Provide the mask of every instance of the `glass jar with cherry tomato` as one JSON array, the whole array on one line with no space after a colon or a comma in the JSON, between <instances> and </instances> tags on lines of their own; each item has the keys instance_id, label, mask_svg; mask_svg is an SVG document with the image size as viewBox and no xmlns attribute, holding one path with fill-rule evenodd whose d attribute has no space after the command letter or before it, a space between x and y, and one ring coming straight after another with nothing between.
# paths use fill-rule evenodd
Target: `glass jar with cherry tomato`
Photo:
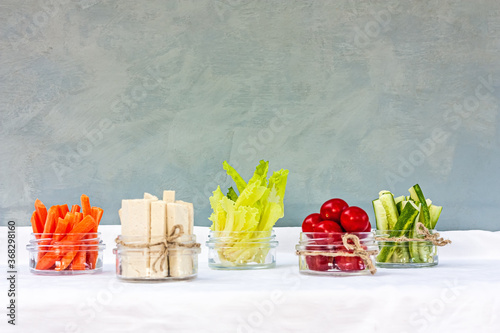
<instances>
[{"instance_id":1,"label":"glass jar with cherry tomato","mask_svg":"<svg viewBox=\"0 0 500 333\"><path fill-rule=\"evenodd\" d=\"M301 232L299 242L296 246L297 253L299 257L299 269L301 273L309 274L341 276L348 275L360 275L371 274L365 262L361 257L355 256L342 256L341 253L354 253L346 248L344 243L342 237L346 233L342 231L336 231L325 228L325 232ZM366 251L374 251L378 249L373 232L352 232L347 234L355 235L360 240L359 245ZM373 255L369 257L375 264L375 258ZM349 240L347 244L353 244Z\"/></svg>"}]
</instances>

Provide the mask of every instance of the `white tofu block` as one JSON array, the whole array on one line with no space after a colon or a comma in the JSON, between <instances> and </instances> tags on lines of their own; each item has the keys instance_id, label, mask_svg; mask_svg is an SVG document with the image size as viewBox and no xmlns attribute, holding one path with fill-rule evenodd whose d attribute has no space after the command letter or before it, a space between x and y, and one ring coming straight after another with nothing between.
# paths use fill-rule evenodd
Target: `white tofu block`
<instances>
[{"instance_id":1,"label":"white tofu block","mask_svg":"<svg viewBox=\"0 0 500 333\"><path fill-rule=\"evenodd\" d=\"M175 252L169 255L169 276L174 277L184 277L192 274L193 266L191 255L182 255L183 251L189 253L189 249L176 248ZM189 229L189 210L186 205L178 203L167 203L167 230L169 234L172 232L174 226L178 224L182 225L186 234Z\"/></svg>"},{"instance_id":2,"label":"white tofu block","mask_svg":"<svg viewBox=\"0 0 500 333\"><path fill-rule=\"evenodd\" d=\"M155 196L149 193L145 192L144 195L144 199L153 200L155 201L158 200L158 197Z\"/></svg>"},{"instance_id":3,"label":"white tofu block","mask_svg":"<svg viewBox=\"0 0 500 333\"><path fill-rule=\"evenodd\" d=\"M186 202L179 200L175 201L175 203L178 203L184 205L188 208L188 230L185 230L185 232L191 235L193 233L194 223L194 208L193 203Z\"/></svg>"},{"instance_id":4,"label":"white tofu block","mask_svg":"<svg viewBox=\"0 0 500 333\"><path fill-rule=\"evenodd\" d=\"M175 201L175 191L164 190L163 193L163 201L167 202L168 203L174 203Z\"/></svg>"},{"instance_id":5,"label":"white tofu block","mask_svg":"<svg viewBox=\"0 0 500 333\"><path fill-rule=\"evenodd\" d=\"M167 202L161 200L151 202L151 229L150 234L152 239L156 237L165 237L167 234Z\"/></svg>"},{"instance_id":6,"label":"white tofu block","mask_svg":"<svg viewBox=\"0 0 500 333\"><path fill-rule=\"evenodd\" d=\"M190 254L190 249L186 249L182 250L179 250L180 252L168 256L169 269L169 276L174 277L181 278L191 276L193 273L193 257L191 253Z\"/></svg>"},{"instance_id":7,"label":"white tofu block","mask_svg":"<svg viewBox=\"0 0 500 333\"><path fill-rule=\"evenodd\" d=\"M149 242L150 236L150 232L151 204L149 200L143 199L131 199L129 200L122 200L122 216L123 222L121 228L121 232L122 236L138 236L141 242Z\"/></svg>"},{"instance_id":8,"label":"white tofu block","mask_svg":"<svg viewBox=\"0 0 500 333\"><path fill-rule=\"evenodd\" d=\"M167 234L167 202L159 200L151 202L151 242L154 243L164 240ZM150 263L151 277L156 278L168 277L168 258L166 255L163 261L163 271L161 268L161 263L159 259L163 246L159 246L151 248L150 257Z\"/></svg>"},{"instance_id":9,"label":"white tofu block","mask_svg":"<svg viewBox=\"0 0 500 333\"><path fill-rule=\"evenodd\" d=\"M122 200L122 219L121 234L126 243L128 237L134 237L133 241L148 243L150 239L151 201L144 199L134 199L130 200ZM129 249L122 257L122 275L129 278L140 277L148 277L150 270L149 249L139 250L135 250Z\"/></svg>"}]
</instances>

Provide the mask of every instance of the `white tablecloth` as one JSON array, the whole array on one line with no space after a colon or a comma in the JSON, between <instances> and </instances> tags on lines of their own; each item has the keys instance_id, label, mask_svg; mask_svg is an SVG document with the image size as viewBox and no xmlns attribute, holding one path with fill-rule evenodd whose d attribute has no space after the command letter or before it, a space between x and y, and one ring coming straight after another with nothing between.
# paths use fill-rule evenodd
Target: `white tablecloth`
<instances>
[{"instance_id":1,"label":"white tablecloth","mask_svg":"<svg viewBox=\"0 0 500 333\"><path fill-rule=\"evenodd\" d=\"M277 228L278 250L276 269L250 271L216 271L208 268L205 242L209 228L196 227L195 231L203 250L199 257L199 273L196 279L189 281L146 284L126 283L116 280L113 253L114 239L119 232L119 226L101 226L100 230L107 247L104 256L105 265L103 274L57 277L32 275L28 270L26 245L28 241L30 229L22 226L17 229L18 290L17 305L17 324L15 329L6 323L7 286L5 277L1 279L0 290L2 297L0 332L139 332L144 333L177 332L396 332L500 332L500 232L472 231L451 231L441 233L446 238L452 239L453 243L439 250L439 265L433 268L417 269L379 269L374 276L344 277L320 277L298 274L298 261L294 253L294 247L298 239L299 228ZM1 253L0 270L6 272L6 227L0 229Z\"/></svg>"}]
</instances>

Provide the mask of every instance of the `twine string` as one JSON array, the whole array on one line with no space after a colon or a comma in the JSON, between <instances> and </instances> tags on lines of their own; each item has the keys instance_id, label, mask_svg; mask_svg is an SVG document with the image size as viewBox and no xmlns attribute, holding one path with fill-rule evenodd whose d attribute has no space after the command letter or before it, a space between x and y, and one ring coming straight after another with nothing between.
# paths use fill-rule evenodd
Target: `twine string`
<instances>
[{"instance_id":1,"label":"twine string","mask_svg":"<svg viewBox=\"0 0 500 333\"><path fill-rule=\"evenodd\" d=\"M433 245L440 246L444 246L451 243L451 240L446 240L441 237L439 233L435 233L431 234L428 228L426 228L424 224L420 222L417 222L417 235L425 236L421 238L408 238L404 235L399 237L380 237L382 236L375 237L375 240L380 241L396 242L419 241L427 241L432 242Z\"/></svg>"},{"instance_id":2,"label":"twine string","mask_svg":"<svg viewBox=\"0 0 500 333\"><path fill-rule=\"evenodd\" d=\"M172 228L171 232L160 241L152 243L148 242L140 243L130 243L125 242L117 237L115 240L116 244L120 245L124 247L138 249L145 249L152 250L150 249L157 246L161 246L160 254L153 264L153 269L154 273L158 273L156 268L157 264L161 259L160 266L160 270L164 270L165 258L169 253L169 250L176 248L198 248L201 246L200 243L180 243L176 241L184 234L184 229L182 225L178 224Z\"/></svg>"},{"instance_id":3,"label":"twine string","mask_svg":"<svg viewBox=\"0 0 500 333\"><path fill-rule=\"evenodd\" d=\"M370 256L378 254L378 250L365 250L362 246L358 236L351 234L346 234L342 235L342 239L343 245L347 250L353 252L339 251L335 252L299 250L295 251L297 255L315 256L340 257L338 256L347 257L358 257L362 259L365 265L369 270L371 274L376 274L376 268Z\"/></svg>"}]
</instances>

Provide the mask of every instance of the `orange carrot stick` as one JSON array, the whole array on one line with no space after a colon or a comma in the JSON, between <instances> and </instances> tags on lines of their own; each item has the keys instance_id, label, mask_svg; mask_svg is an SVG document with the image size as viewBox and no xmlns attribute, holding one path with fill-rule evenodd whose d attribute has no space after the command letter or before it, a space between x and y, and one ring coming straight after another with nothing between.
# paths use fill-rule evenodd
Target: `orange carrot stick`
<instances>
[{"instance_id":1,"label":"orange carrot stick","mask_svg":"<svg viewBox=\"0 0 500 333\"><path fill-rule=\"evenodd\" d=\"M96 228L97 222L90 216L86 216L83 220L74 226L70 233L60 241L60 245L72 245L78 242L83 238L84 238L86 233L90 232L95 226ZM64 247L60 246L55 248L51 251L44 255L38 262L35 269L42 270L51 268L58 260L62 258L65 254L73 249L73 247L69 246Z\"/></svg>"},{"instance_id":2,"label":"orange carrot stick","mask_svg":"<svg viewBox=\"0 0 500 333\"><path fill-rule=\"evenodd\" d=\"M80 212L80 206L78 205L72 205L71 212L72 213Z\"/></svg>"},{"instance_id":3,"label":"orange carrot stick","mask_svg":"<svg viewBox=\"0 0 500 333\"><path fill-rule=\"evenodd\" d=\"M97 222L99 224L103 214L103 209L99 207L92 207L92 215L93 217ZM96 231L97 233L97 230Z\"/></svg>"},{"instance_id":4,"label":"orange carrot stick","mask_svg":"<svg viewBox=\"0 0 500 333\"><path fill-rule=\"evenodd\" d=\"M59 217L58 220L57 224L53 237L53 241L59 241L63 238L64 238L66 233L69 221L67 218L63 219Z\"/></svg>"},{"instance_id":5,"label":"orange carrot stick","mask_svg":"<svg viewBox=\"0 0 500 333\"><path fill-rule=\"evenodd\" d=\"M43 232L43 228L36 213L36 211L34 211L31 218L31 223L33 231L33 232L35 235L36 239L40 239L41 237L41 233Z\"/></svg>"},{"instance_id":6,"label":"orange carrot stick","mask_svg":"<svg viewBox=\"0 0 500 333\"><path fill-rule=\"evenodd\" d=\"M39 232L43 232L43 226L45 225L47 217L47 210L43 203L38 199L36 199L35 204L35 208L37 215L42 227L38 229L42 231Z\"/></svg>"},{"instance_id":7,"label":"orange carrot stick","mask_svg":"<svg viewBox=\"0 0 500 333\"><path fill-rule=\"evenodd\" d=\"M90 269L95 269L96 264L98 256L98 251L94 250L90 250L92 251L87 251L87 256L86 260L88 265L89 265ZM99 207L92 207L92 215L99 225L99 223L103 214L103 209ZM97 241L91 241L91 244L95 247L98 243ZM97 233L98 229L98 227L95 228L95 229L90 232L94 233Z\"/></svg>"},{"instance_id":8,"label":"orange carrot stick","mask_svg":"<svg viewBox=\"0 0 500 333\"><path fill-rule=\"evenodd\" d=\"M75 223L73 224L76 224L80 222L82 219L83 221L83 213L78 212L76 213L75 214Z\"/></svg>"},{"instance_id":9,"label":"orange carrot stick","mask_svg":"<svg viewBox=\"0 0 500 333\"><path fill-rule=\"evenodd\" d=\"M48 237L48 234L52 234L55 230L57 222L57 218L59 217L58 208L57 206L52 206L48 211L46 223L45 222L43 233L44 235L42 236L43 238Z\"/></svg>"},{"instance_id":10,"label":"orange carrot stick","mask_svg":"<svg viewBox=\"0 0 500 333\"><path fill-rule=\"evenodd\" d=\"M85 270L86 266L86 251L79 250L76 254L70 268L72 270Z\"/></svg>"},{"instance_id":11,"label":"orange carrot stick","mask_svg":"<svg viewBox=\"0 0 500 333\"><path fill-rule=\"evenodd\" d=\"M40 241L40 245L39 249L38 258L39 260L45 255L46 251L46 245L49 245L51 243L52 233L54 233L56 227L58 215L58 206L53 206L49 208L47 216L47 220L44 226L43 232L41 238L46 240Z\"/></svg>"},{"instance_id":12,"label":"orange carrot stick","mask_svg":"<svg viewBox=\"0 0 500 333\"><path fill-rule=\"evenodd\" d=\"M78 248L76 247L66 253L63 257L60 262L61 262L59 266L55 268L56 271L60 271L65 269L71 264L75 257L78 251L76 249Z\"/></svg>"},{"instance_id":13,"label":"orange carrot stick","mask_svg":"<svg viewBox=\"0 0 500 333\"><path fill-rule=\"evenodd\" d=\"M68 220L67 230L66 228L66 233L69 233L73 228L75 224L76 218L76 214L74 213L69 213L66 215L66 219Z\"/></svg>"},{"instance_id":14,"label":"orange carrot stick","mask_svg":"<svg viewBox=\"0 0 500 333\"><path fill-rule=\"evenodd\" d=\"M31 222L33 231L33 233L38 234L42 233L43 232L43 228L39 220L39 218L36 211L34 211L31 218ZM35 237L40 238L40 234Z\"/></svg>"},{"instance_id":15,"label":"orange carrot stick","mask_svg":"<svg viewBox=\"0 0 500 333\"><path fill-rule=\"evenodd\" d=\"M60 217L64 219L66 215L69 211L68 205L66 204L64 205L59 205L58 207L59 213L59 217Z\"/></svg>"},{"instance_id":16,"label":"orange carrot stick","mask_svg":"<svg viewBox=\"0 0 500 333\"><path fill-rule=\"evenodd\" d=\"M83 194L81 196L81 202L82 210L84 217L92 214L92 210L90 205L89 198L87 195Z\"/></svg>"}]
</instances>

